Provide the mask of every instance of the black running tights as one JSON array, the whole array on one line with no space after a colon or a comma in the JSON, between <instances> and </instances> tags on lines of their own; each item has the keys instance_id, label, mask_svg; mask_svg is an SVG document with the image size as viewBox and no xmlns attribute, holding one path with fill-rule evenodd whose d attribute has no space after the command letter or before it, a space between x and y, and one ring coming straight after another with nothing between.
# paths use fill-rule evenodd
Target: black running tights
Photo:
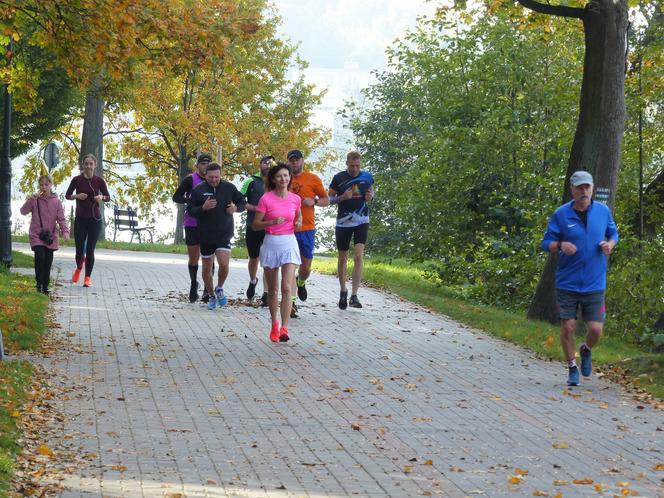
<instances>
[{"instance_id":1,"label":"black running tights","mask_svg":"<svg viewBox=\"0 0 664 498\"><path fill-rule=\"evenodd\" d=\"M76 264L77 268L81 268L84 255L85 257L85 276L90 276L94 265L94 252L101 228L101 220L96 220L93 218L85 218L75 217L75 226Z\"/></svg>"},{"instance_id":2,"label":"black running tights","mask_svg":"<svg viewBox=\"0 0 664 498\"><path fill-rule=\"evenodd\" d=\"M53 259L54 250L48 248L44 246L36 246L32 248L34 252L34 261L36 285L38 290L43 291L47 291L50 281L50 275Z\"/></svg>"}]
</instances>

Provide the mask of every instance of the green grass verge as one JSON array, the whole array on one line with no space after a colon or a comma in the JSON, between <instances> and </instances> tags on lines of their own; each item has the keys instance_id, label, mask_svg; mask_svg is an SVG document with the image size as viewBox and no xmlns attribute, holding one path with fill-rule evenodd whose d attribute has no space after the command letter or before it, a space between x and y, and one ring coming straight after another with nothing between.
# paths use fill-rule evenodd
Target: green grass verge
<instances>
[{"instance_id":1,"label":"green grass verge","mask_svg":"<svg viewBox=\"0 0 664 498\"><path fill-rule=\"evenodd\" d=\"M34 350L38 348L40 339L46 330L45 311L48 301L45 296L34 291L34 280L30 277L22 276L3 270L0 274L0 326L6 353L10 354L20 350ZM20 433L17 426L26 392L29 388L32 371L31 366L26 362L13 360L0 362L0 496L6 496L14 467L14 460L20 449L17 443ZM28 263L32 266L32 259L26 255ZM18 254L13 255L18 259Z\"/></svg>"},{"instance_id":2,"label":"green grass verge","mask_svg":"<svg viewBox=\"0 0 664 498\"><path fill-rule=\"evenodd\" d=\"M559 327L548 323L528 320L524 314L515 313L488 306L480 305L465 300L452 290L424 277L424 266L405 260L394 259L389 262L367 258L365 262L363 280L373 285L390 291L404 298L507 341L527 347L543 357L561 361L563 357L559 344ZM664 399L664 354L650 353L617 337L604 336L599 347L593 350L593 364L618 373L612 377L638 385L660 399ZM324 274L336 274L336 258L330 259L314 259L314 269ZM352 273L352 262L349 261L348 274Z\"/></svg>"}]
</instances>

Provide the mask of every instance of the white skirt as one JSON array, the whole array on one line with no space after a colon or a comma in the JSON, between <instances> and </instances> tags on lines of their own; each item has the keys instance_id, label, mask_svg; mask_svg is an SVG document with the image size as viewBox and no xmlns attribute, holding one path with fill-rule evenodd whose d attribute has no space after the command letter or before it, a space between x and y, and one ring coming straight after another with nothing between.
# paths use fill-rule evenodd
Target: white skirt
<instances>
[{"instance_id":1,"label":"white skirt","mask_svg":"<svg viewBox=\"0 0 664 498\"><path fill-rule=\"evenodd\" d=\"M297 240L293 234L285 235L276 235L266 234L260 250L260 263L265 268L278 268L285 264L290 263L298 265L301 264L301 260Z\"/></svg>"}]
</instances>

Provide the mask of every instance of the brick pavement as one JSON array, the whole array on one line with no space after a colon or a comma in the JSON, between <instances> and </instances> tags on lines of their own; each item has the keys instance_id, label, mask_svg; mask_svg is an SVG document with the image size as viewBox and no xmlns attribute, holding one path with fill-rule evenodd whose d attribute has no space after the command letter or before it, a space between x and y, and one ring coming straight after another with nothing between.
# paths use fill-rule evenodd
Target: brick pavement
<instances>
[{"instance_id":1,"label":"brick pavement","mask_svg":"<svg viewBox=\"0 0 664 498\"><path fill-rule=\"evenodd\" d=\"M217 497L468 496L532 496L537 491L564 496L598 496L594 484L601 484L607 496L621 495L624 485L636 496L664 496L663 473L652 469L664 461L664 422L661 412L637 405L621 388L594 376L572 391L564 387L565 371L562 365L537 359L532 354L385 293L363 288L360 295L365 309L340 311L336 306L339 286L334 278L314 274L309 282L309 300L301 306L301 317L291 322L291 342L273 345L268 339L269 320L266 310L238 303L213 311L186 301L186 256L99 250L91 289L69 283L73 260L71 248L57 251L54 272L60 284L54 304L58 321L72 342L73 352L64 357L41 360L60 382L86 386L60 402L67 421L60 444L77 447L91 463L66 476L63 498L96 496L115 497ZM248 278L243 261L233 261L226 291L230 298L242 298ZM508 481L520 468L529 471L517 485ZM591 486L571 482L585 478L594 480Z\"/></svg>"}]
</instances>

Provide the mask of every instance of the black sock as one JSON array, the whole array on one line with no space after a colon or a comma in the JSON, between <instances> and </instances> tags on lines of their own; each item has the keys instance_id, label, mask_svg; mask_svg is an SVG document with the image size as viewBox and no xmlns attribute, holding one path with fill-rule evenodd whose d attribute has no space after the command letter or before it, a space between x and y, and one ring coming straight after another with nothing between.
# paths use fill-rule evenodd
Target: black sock
<instances>
[{"instance_id":1,"label":"black sock","mask_svg":"<svg viewBox=\"0 0 664 498\"><path fill-rule=\"evenodd\" d=\"M196 282L197 278L198 265L188 265L189 272L190 278L192 283Z\"/></svg>"}]
</instances>

